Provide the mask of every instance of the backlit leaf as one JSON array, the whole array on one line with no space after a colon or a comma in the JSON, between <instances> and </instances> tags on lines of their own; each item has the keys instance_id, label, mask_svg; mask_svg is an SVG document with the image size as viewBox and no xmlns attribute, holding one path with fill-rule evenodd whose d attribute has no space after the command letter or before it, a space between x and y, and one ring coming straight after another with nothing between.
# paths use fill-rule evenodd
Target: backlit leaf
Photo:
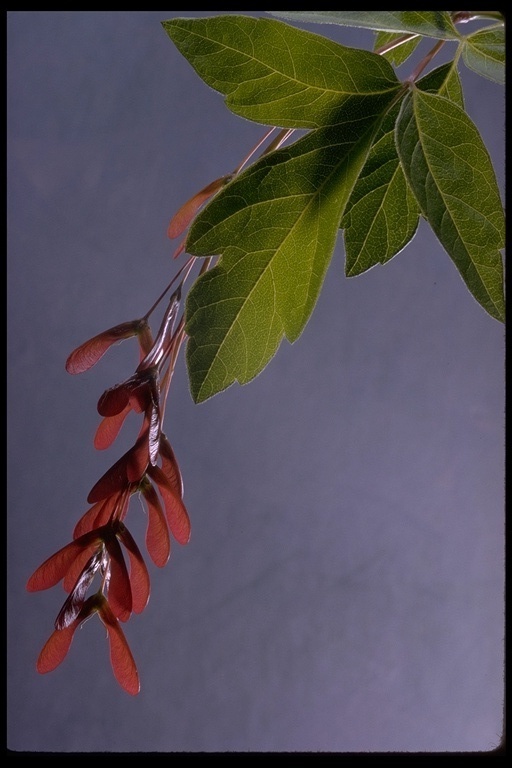
<instances>
[{"instance_id":1,"label":"backlit leaf","mask_svg":"<svg viewBox=\"0 0 512 768\"><path fill-rule=\"evenodd\" d=\"M202 212L192 225L186 247L194 255L221 254L222 258L213 269L200 278L189 293L186 310L188 336L187 358L193 398L197 401L205 400L235 382L247 383L263 369L275 353L284 335L291 343L299 337L315 305L334 247L343 210L391 99L389 95L378 97L356 97L344 103L332 125L310 133L291 146L264 157L226 187Z\"/></svg>"},{"instance_id":2,"label":"backlit leaf","mask_svg":"<svg viewBox=\"0 0 512 768\"><path fill-rule=\"evenodd\" d=\"M478 30L465 38L463 43L462 52L463 60L468 67L482 76L501 84L505 83L505 29L503 25Z\"/></svg>"},{"instance_id":3,"label":"backlit leaf","mask_svg":"<svg viewBox=\"0 0 512 768\"><path fill-rule=\"evenodd\" d=\"M392 68L386 60L373 53L342 46L323 37L271 19L234 16L223 16L201 19L174 19L163 23L164 28L175 44L206 83L226 96L226 104L234 113L261 123L283 127L302 128L317 128L331 122L332 111L338 109L345 100L359 94L371 95L397 89L398 81Z\"/></svg>"},{"instance_id":4,"label":"backlit leaf","mask_svg":"<svg viewBox=\"0 0 512 768\"><path fill-rule=\"evenodd\" d=\"M347 276L355 276L378 264L384 264L401 251L415 235L419 221L420 209L405 177L396 149L394 129L400 105L396 104L387 116L371 150L348 203L341 225L343 229L346 255L345 271ZM435 91L449 96L462 106L462 91L456 68L452 63L447 63L429 73L416 84L421 90Z\"/></svg>"},{"instance_id":5,"label":"backlit leaf","mask_svg":"<svg viewBox=\"0 0 512 768\"><path fill-rule=\"evenodd\" d=\"M457 39L459 35L451 19L448 11L379 11L269 11L272 15L298 22L333 23L345 26L351 26L389 32L409 32L441 39Z\"/></svg>"},{"instance_id":6,"label":"backlit leaf","mask_svg":"<svg viewBox=\"0 0 512 768\"><path fill-rule=\"evenodd\" d=\"M198 280L188 296L186 311L188 342L187 356L193 399L203 401L236 381L246 383L262 370L276 351L284 335L292 342L301 334L314 306L333 250L343 210L383 116L401 87L390 64L377 54L341 46L322 37L273 20L224 15L207 19L176 19L163 23L167 33L205 82L226 96L226 105L237 114L270 125L316 129L291 146L265 156L221 190L192 223L185 247L194 256L221 255L218 265Z\"/></svg>"},{"instance_id":7,"label":"backlit leaf","mask_svg":"<svg viewBox=\"0 0 512 768\"><path fill-rule=\"evenodd\" d=\"M504 301L502 249L504 245L504 214L492 163L478 131L464 110L444 97L414 88L404 101L397 125L396 135L398 151L407 179L425 217L457 267L465 283L475 298L494 318L503 321L505 313Z\"/></svg>"}]
</instances>

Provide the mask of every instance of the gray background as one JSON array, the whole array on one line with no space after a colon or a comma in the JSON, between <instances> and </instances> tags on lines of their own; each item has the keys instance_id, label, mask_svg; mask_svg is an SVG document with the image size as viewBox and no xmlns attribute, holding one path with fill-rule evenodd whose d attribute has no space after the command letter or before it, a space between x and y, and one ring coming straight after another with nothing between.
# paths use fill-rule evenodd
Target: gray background
<instances>
[{"instance_id":1,"label":"gray background","mask_svg":"<svg viewBox=\"0 0 512 768\"><path fill-rule=\"evenodd\" d=\"M141 674L142 692L134 699L120 690L111 673L104 631L95 619L78 632L66 662L50 675L38 676L34 664L66 593L59 587L29 596L24 585L34 567L68 541L93 483L131 443L130 429L105 455L92 447L98 395L133 371L135 351L130 341L114 349L89 373L71 378L63 369L71 349L107 327L144 314L176 269L166 229L170 217L194 191L235 167L262 134L262 128L229 114L220 95L206 87L163 32L159 21L178 15L210 15L203 12L8 12L7 13L8 92L8 648L7 745L13 751L310 751L314 752L490 750L501 742L503 689L504 425L504 331L472 298L426 224L409 247L386 266L349 280L343 277L343 248L340 240L313 318L295 346L285 342L267 369L247 387L235 386L199 407L192 404L182 356L166 411L166 426L182 468L193 533L188 547L175 546L166 569L150 568L153 595L145 612L124 626ZM489 149L504 187L504 89L463 69L466 105ZM307 28L350 45L371 48L373 33L311 24ZM146 516L133 500L127 523L142 547Z\"/></svg>"}]
</instances>

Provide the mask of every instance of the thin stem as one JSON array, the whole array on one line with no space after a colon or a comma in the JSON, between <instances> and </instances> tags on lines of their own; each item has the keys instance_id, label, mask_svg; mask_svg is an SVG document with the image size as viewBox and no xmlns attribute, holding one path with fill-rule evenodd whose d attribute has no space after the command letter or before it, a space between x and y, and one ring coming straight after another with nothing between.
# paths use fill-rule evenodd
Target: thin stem
<instances>
[{"instance_id":1,"label":"thin stem","mask_svg":"<svg viewBox=\"0 0 512 768\"><path fill-rule=\"evenodd\" d=\"M188 268L187 275L184 277L182 282L184 282L188 276L190 269L194 262L196 257L192 255L178 271L164 290L155 302L142 319L143 320L147 321L150 316L167 293L169 291L173 284L184 270Z\"/></svg>"},{"instance_id":2,"label":"thin stem","mask_svg":"<svg viewBox=\"0 0 512 768\"><path fill-rule=\"evenodd\" d=\"M439 52L446 42L445 40L439 40L433 47L430 51L418 65L405 82L415 82L419 76L430 62L435 56Z\"/></svg>"},{"instance_id":3,"label":"thin stem","mask_svg":"<svg viewBox=\"0 0 512 768\"><path fill-rule=\"evenodd\" d=\"M383 55L396 48L420 36L413 33L411 34L406 34L387 44L382 46L373 52L379 55Z\"/></svg>"},{"instance_id":4,"label":"thin stem","mask_svg":"<svg viewBox=\"0 0 512 768\"><path fill-rule=\"evenodd\" d=\"M97 594L102 594L100 595L105 596L108 591L110 580L110 557L106 555L103 565L102 574L102 578L101 582L100 587Z\"/></svg>"},{"instance_id":5,"label":"thin stem","mask_svg":"<svg viewBox=\"0 0 512 768\"><path fill-rule=\"evenodd\" d=\"M263 156L280 147L289 136L293 133L295 129L289 129L285 128L280 130L278 134L268 146L259 156ZM250 152L237 167L234 171L233 176L239 174L251 158L276 129L277 128L272 126Z\"/></svg>"},{"instance_id":6,"label":"thin stem","mask_svg":"<svg viewBox=\"0 0 512 768\"><path fill-rule=\"evenodd\" d=\"M169 390L177 359L178 358L181 346L186 337L185 327L185 319L183 314L159 362L160 367L164 365L166 359L169 358L169 364L162 379L161 388L161 420L164 421L165 406ZM202 275L209 267L213 257L207 257L202 264L198 277ZM184 277L184 281L188 278L192 264Z\"/></svg>"},{"instance_id":7,"label":"thin stem","mask_svg":"<svg viewBox=\"0 0 512 768\"><path fill-rule=\"evenodd\" d=\"M250 152L235 169L233 172L233 175L237 175L242 170L252 157L258 150L261 146L277 128L273 127L272 126L253 148Z\"/></svg>"},{"instance_id":8,"label":"thin stem","mask_svg":"<svg viewBox=\"0 0 512 768\"><path fill-rule=\"evenodd\" d=\"M185 321L183 314L166 351L166 356L170 356L169 364L161 381L160 398L161 422L163 423L165 416L165 409L171 382L173 376L176 363L183 341L187 337L184 329Z\"/></svg>"},{"instance_id":9,"label":"thin stem","mask_svg":"<svg viewBox=\"0 0 512 768\"><path fill-rule=\"evenodd\" d=\"M171 295L168 306L162 319L160 327L153 344L152 348L139 364L136 370L137 373L153 368L161 367L162 363L165 359L169 335L171 334L173 325L178 312L181 298L181 288L182 284L181 282L175 292Z\"/></svg>"},{"instance_id":10,"label":"thin stem","mask_svg":"<svg viewBox=\"0 0 512 768\"><path fill-rule=\"evenodd\" d=\"M214 257L210 256L206 258L205 258L200 270L199 273L198 277L199 277L207 271L213 258Z\"/></svg>"},{"instance_id":11,"label":"thin stem","mask_svg":"<svg viewBox=\"0 0 512 768\"><path fill-rule=\"evenodd\" d=\"M186 267L186 271L178 287L170 298L168 307L164 314L160 327L151 349L138 366L137 371L141 371L151 367L157 367L161 368L168 356L174 342L175 334L172 334L172 328L179 309L181 298L182 286L188 278L196 257L191 257L180 270L179 275Z\"/></svg>"},{"instance_id":12,"label":"thin stem","mask_svg":"<svg viewBox=\"0 0 512 768\"><path fill-rule=\"evenodd\" d=\"M169 365L162 379L161 397L163 422L165 406L172 377L181 346L187 335L184 329L184 316L183 316L168 345L159 358L158 364L161 368L165 362L166 358L170 357ZM244 158L230 175L232 177L238 175L264 143L277 128L271 127ZM147 320L156 307L163 298L182 271L188 269L182 283L187 279L191 268L196 258L192 256L181 268L143 319ZM282 145L296 129L283 128L261 154L261 157L282 146ZM208 270L214 257L209 257L204 260L198 275L198 278ZM185 239L178 247L173 255L175 259L185 248Z\"/></svg>"},{"instance_id":13,"label":"thin stem","mask_svg":"<svg viewBox=\"0 0 512 768\"><path fill-rule=\"evenodd\" d=\"M293 133L295 129L282 129L279 133L273 140L266 148L262 153L261 156L264 156L277 149L282 146L282 145L287 139Z\"/></svg>"}]
</instances>

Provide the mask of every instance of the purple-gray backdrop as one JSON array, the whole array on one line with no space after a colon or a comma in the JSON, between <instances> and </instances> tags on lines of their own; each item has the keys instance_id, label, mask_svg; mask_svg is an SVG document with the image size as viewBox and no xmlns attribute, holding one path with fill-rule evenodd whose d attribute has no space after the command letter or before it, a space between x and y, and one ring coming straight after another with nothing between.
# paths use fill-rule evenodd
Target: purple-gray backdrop
<instances>
[{"instance_id":1,"label":"purple-gray backdrop","mask_svg":"<svg viewBox=\"0 0 512 768\"><path fill-rule=\"evenodd\" d=\"M80 377L66 375L63 362L74 347L97 332L145 312L176 268L166 230L169 218L194 191L232 169L262 135L262 128L229 114L221 96L204 85L168 39L159 22L177 15L211 15L204 12L11 12L7 14L8 102L8 747L15 751L116 751L123 752L488 750L499 744L502 728L503 677L504 427L504 331L473 301L451 262L424 223L413 243L388 265L347 281L343 274L343 249L340 241L312 319L294 347L285 342L267 369L247 387L235 386L199 407L191 401L182 357L167 410L166 425L182 467L193 533L188 547L176 546L165 570L150 567L153 594L144 614L131 620L125 629L141 673L142 692L133 699L119 688L111 675L104 633L95 619L78 632L66 662L50 675L38 676L34 663L65 595L61 587L31 596L24 584L35 567L69 539L90 487L124 449L122 440L105 455L92 449L98 395L133 371L133 349L129 343L111 351L96 368ZM463 70L467 106L489 149L504 187L504 88ZM350 45L372 48L372 33L310 24L309 29ZM142 545L145 515L132 504L130 523Z\"/></svg>"}]
</instances>

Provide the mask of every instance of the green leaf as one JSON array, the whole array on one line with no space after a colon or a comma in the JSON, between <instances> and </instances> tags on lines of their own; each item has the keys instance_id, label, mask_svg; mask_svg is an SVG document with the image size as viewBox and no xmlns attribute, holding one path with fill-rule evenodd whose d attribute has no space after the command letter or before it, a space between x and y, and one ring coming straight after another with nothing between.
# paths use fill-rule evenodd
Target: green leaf
<instances>
[{"instance_id":1,"label":"green leaf","mask_svg":"<svg viewBox=\"0 0 512 768\"><path fill-rule=\"evenodd\" d=\"M186 308L187 358L192 395L196 402L207 399L235 382L247 383L263 369L275 353L284 335L292 343L300 335L315 305L333 250L343 209L366 158L383 115L392 98L389 93L378 97L351 97L335 114L336 122L308 134L294 144L262 158L222 190L198 216L191 228L186 247L189 253L199 256L221 254L218 264L198 280L189 293Z\"/></svg>"},{"instance_id":2,"label":"green leaf","mask_svg":"<svg viewBox=\"0 0 512 768\"><path fill-rule=\"evenodd\" d=\"M447 11L268 11L275 16L299 22L330 23L389 32L410 32L425 36L443 39L458 39L459 35Z\"/></svg>"},{"instance_id":3,"label":"green leaf","mask_svg":"<svg viewBox=\"0 0 512 768\"><path fill-rule=\"evenodd\" d=\"M371 157L360 176L341 225L344 230L344 239L346 256L345 271L347 277L356 276L376 265L386 263L406 246L415 234L419 219L419 208L405 178L397 156L393 131L390 131L372 147Z\"/></svg>"},{"instance_id":4,"label":"green leaf","mask_svg":"<svg viewBox=\"0 0 512 768\"><path fill-rule=\"evenodd\" d=\"M373 53L342 46L319 35L297 29L285 23L270 19L228 15L201 19L175 19L163 22L164 29L178 48L206 83L226 96L226 104L234 113L256 122L283 127L300 128L317 128L329 121L331 112L354 94L372 94L398 89L398 81L391 65L381 57Z\"/></svg>"},{"instance_id":5,"label":"green leaf","mask_svg":"<svg viewBox=\"0 0 512 768\"><path fill-rule=\"evenodd\" d=\"M398 103L386 118L355 186L341 223L343 230L346 256L345 271L347 277L356 276L378 264L384 264L400 252L414 236L418 226L420 209L405 177L396 149L394 130L400 107ZM434 70L419 81L417 85L424 90L432 90L447 95L462 107L462 91L456 68L451 62Z\"/></svg>"},{"instance_id":6,"label":"green leaf","mask_svg":"<svg viewBox=\"0 0 512 768\"><path fill-rule=\"evenodd\" d=\"M502 257L500 251L504 246L504 214L491 160L477 129L464 110L444 97L413 88L412 92L404 99L396 130L397 149L409 184L415 195L423 214L457 267L470 292L492 317L504 322L505 313Z\"/></svg>"},{"instance_id":7,"label":"green leaf","mask_svg":"<svg viewBox=\"0 0 512 768\"><path fill-rule=\"evenodd\" d=\"M399 66L405 62L414 51L421 40L421 36L417 36L412 39L398 45L385 53L380 54L388 60L392 65ZM399 34L392 32L376 32L373 50L376 52L380 49L403 38L403 34Z\"/></svg>"},{"instance_id":8,"label":"green leaf","mask_svg":"<svg viewBox=\"0 0 512 768\"><path fill-rule=\"evenodd\" d=\"M463 43L462 54L466 66L482 76L501 84L505 83L505 30L503 24L491 28L481 29L466 37Z\"/></svg>"},{"instance_id":9,"label":"green leaf","mask_svg":"<svg viewBox=\"0 0 512 768\"><path fill-rule=\"evenodd\" d=\"M417 82L417 86L422 90L436 93L447 98L464 110L464 99L462 86L457 69L456 60L453 61L434 70Z\"/></svg>"}]
</instances>

